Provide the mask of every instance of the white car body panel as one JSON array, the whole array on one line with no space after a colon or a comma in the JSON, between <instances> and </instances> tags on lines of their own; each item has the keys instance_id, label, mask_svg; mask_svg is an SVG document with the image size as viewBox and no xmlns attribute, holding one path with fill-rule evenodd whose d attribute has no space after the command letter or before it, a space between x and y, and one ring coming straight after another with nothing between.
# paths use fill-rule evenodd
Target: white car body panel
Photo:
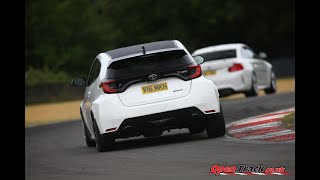
<instances>
[{"instance_id":1,"label":"white car body panel","mask_svg":"<svg viewBox=\"0 0 320 180\"><path fill-rule=\"evenodd\" d=\"M131 107L132 106L142 105L147 104L174 99L183 97L189 94L190 93L191 85L191 81L184 81L176 77L171 77L169 78L159 79L155 81L138 83L130 86L125 92L121 93L118 94L119 97L123 105ZM142 94L141 91L141 87L153 84L163 83L166 82L168 87L168 90L164 91L156 92L158 93ZM134 98L131 97L136 97Z\"/></svg>"},{"instance_id":2,"label":"white car body panel","mask_svg":"<svg viewBox=\"0 0 320 180\"><path fill-rule=\"evenodd\" d=\"M106 95L101 95L93 104L91 108L94 116L97 122L100 132L105 132L106 129L115 127L118 128L125 119L135 117L158 113L168 111L180 109L190 107L196 107L204 113L209 114L203 111L211 110L215 110L218 114L220 111L220 107L218 91L213 83L208 83L207 79L203 77L200 77L191 81L195 88L192 88L190 93L186 96L181 98L175 99L159 102L130 107L123 105L119 98L114 93L111 97L110 94ZM92 135L93 133L93 129L90 129ZM208 94L212 94L212 96L207 96ZM115 131L118 129L113 130Z\"/></svg>"}]
</instances>

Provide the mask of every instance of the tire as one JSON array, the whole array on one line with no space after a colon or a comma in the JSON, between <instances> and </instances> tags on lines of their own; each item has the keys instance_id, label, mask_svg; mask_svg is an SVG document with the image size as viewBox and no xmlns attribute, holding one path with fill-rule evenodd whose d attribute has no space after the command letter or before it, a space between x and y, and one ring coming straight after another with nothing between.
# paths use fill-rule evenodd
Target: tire
<instances>
[{"instance_id":1,"label":"tire","mask_svg":"<svg viewBox=\"0 0 320 180\"><path fill-rule=\"evenodd\" d=\"M85 123L81 109L80 108L80 112L83 126L84 129L85 139L87 147L94 147L96 146L95 141L96 140L91 139L91 135Z\"/></svg>"},{"instance_id":2,"label":"tire","mask_svg":"<svg viewBox=\"0 0 320 180\"><path fill-rule=\"evenodd\" d=\"M115 139L111 137L107 134L103 135L101 135L98 127L96 122L94 118L92 116L93 120L93 125L95 137L95 141L96 147L99 152L104 152L112 149L112 148L115 143Z\"/></svg>"},{"instance_id":3,"label":"tire","mask_svg":"<svg viewBox=\"0 0 320 180\"><path fill-rule=\"evenodd\" d=\"M223 111L220 104L220 113L211 115L207 115L206 126L206 130L208 137L208 138L212 138L224 136L226 131L225 127L225 123L224 118Z\"/></svg>"},{"instance_id":4,"label":"tire","mask_svg":"<svg viewBox=\"0 0 320 180\"><path fill-rule=\"evenodd\" d=\"M258 88L256 75L253 73L252 76L252 82L251 89L249 91L245 92L245 96L248 97L252 97L257 96L259 91Z\"/></svg>"},{"instance_id":5,"label":"tire","mask_svg":"<svg viewBox=\"0 0 320 180\"><path fill-rule=\"evenodd\" d=\"M270 87L264 90L266 94L272 94L276 92L277 90L276 78L274 73L272 70L271 75L270 79L271 77Z\"/></svg>"}]
</instances>

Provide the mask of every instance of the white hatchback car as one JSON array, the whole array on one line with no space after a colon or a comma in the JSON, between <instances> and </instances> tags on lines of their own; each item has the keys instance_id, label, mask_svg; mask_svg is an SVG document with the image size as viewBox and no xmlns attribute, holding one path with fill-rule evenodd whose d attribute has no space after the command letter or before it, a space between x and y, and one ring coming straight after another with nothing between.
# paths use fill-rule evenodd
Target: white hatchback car
<instances>
[{"instance_id":1,"label":"white hatchback car","mask_svg":"<svg viewBox=\"0 0 320 180\"><path fill-rule=\"evenodd\" d=\"M221 136L225 135L225 127L224 118L220 103L218 90L213 82L202 76L201 66L200 65L204 60L202 56L192 57L182 43L176 40L167 40L131 46L108 51L97 55L92 64L88 78L82 77L77 77L72 80L72 85L79 87L86 86L83 100L80 105L80 112L82 119L85 135L86 142L88 147L96 146L98 151L103 151L111 149L114 143L116 138L125 138L143 135L144 137L159 136L166 130L181 128L188 128L191 134L206 131L209 138Z\"/></svg>"},{"instance_id":2,"label":"white hatchback car","mask_svg":"<svg viewBox=\"0 0 320 180\"><path fill-rule=\"evenodd\" d=\"M207 47L198 49L191 54L195 56L201 55L207 60L201 65L204 76L214 82L219 89L220 97L227 96L236 93L245 93L246 97L257 96L259 90L264 90L266 94L275 93L277 89L275 74L272 69L272 65L263 59L266 58L266 54L262 52L257 56L255 52L247 45L240 43L236 43L232 44L225 44Z\"/></svg>"}]
</instances>

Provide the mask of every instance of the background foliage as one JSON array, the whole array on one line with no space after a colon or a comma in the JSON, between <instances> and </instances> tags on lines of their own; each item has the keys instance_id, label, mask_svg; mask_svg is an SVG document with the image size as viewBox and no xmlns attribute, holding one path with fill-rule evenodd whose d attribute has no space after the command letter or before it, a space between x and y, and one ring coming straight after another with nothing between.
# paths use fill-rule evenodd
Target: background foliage
<instances>
[{"instance_id":1,"label":"background foliage","mask_svg":"<svg viewBox=\"0 0 320 180\"><path fill-rule=\"evenodd\" d=\"M52 0L48 1L38 0L25 0L25 58L26 86L33 86L50 83L70 83L70 77L77 75L87 75L91 63L97 54L108 50L125 46L159 40L174 39L180 40L191 52L198 48L223 43L239 42L246 43L257 51L265 51L272 58L294 56L295 36L295 9L293 0L283 0L279 1L265 0L185 0L69 0Z\"/></svg>"}]
</instances>

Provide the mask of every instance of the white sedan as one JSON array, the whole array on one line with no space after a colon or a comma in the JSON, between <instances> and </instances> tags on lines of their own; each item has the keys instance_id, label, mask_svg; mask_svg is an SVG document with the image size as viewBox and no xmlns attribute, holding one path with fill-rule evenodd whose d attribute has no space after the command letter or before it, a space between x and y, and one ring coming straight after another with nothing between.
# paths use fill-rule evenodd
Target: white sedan
<instances>
[{"instance_id":1,"label":"white sedan","mask_svg":"<svg viewBox=\"0 0 320 180\"><path fill-rule=\"evenodd\" d=\"M236 43L232 44L225 44L207 47L198 49L191 54L194 56L202 55L206 60L201 66L204 76L214 82L218 88L221 97L237 93L244 93L246 97L257 96L259 91L260 90L264 90L266 94L275 93L277 89L276 78L270 63L264 60L266 58L266 54L262 52L259 53L259 56L247 45L240 43Z\"/></svg>"}]
</instances>

